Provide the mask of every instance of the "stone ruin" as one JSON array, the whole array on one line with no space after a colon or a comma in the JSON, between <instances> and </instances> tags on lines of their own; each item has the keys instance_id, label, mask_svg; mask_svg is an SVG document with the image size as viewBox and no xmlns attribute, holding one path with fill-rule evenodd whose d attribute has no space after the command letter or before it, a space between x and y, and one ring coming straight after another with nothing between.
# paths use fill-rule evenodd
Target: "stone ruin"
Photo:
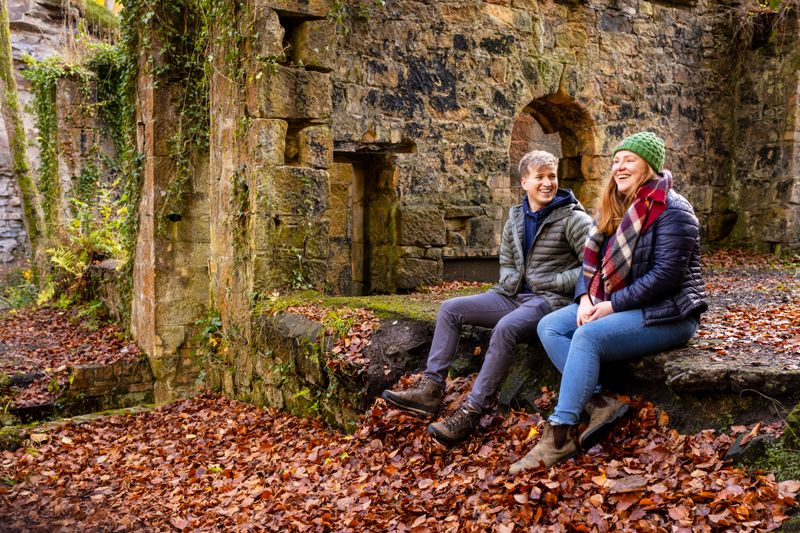
<instances>
[{"instance_id":1,"label":"stone ruin","mask_svg":"<svg viewBox=\"0 0 800 533\"><path fill-rule=\"evenodd\" d=\"M795 11L780 17L764 10L750 16L739 2L696 0L535 1L531 0L388 0L383 6L364 0L332 4L329 0L251 0L226 3L242 40L227 39L219 21L212 51L210 147L193 159L192 177L183 189L180 206L160 219L165 193L178 172L167 142L177 124L179 81L158 76L164 18L154 17L144 30L156 46L142 52L138 85L138 147L144 157L140 228L135 254L131 331L150 358L160 402L187 393L204 370L194 355L199 319L218 310L232 346L210 379L235 396L280 406L288 402L269 369L256 303L278 289L316 287L333 294L352 295L402 292L446 279L494 279L501 227L508 208L520 199L515 163L530 148L546 148L560 155L560 179L591 207L609 168L610 151L627 133L654 130L667 141L666 166L674 172L676 189L690 199L702 221L705 243L740 243L766 251L800 248L800 31ZM232 47L241 64L228 64ZM339 8L339 22L328 16Z\"/></svg>"}]
</instances>

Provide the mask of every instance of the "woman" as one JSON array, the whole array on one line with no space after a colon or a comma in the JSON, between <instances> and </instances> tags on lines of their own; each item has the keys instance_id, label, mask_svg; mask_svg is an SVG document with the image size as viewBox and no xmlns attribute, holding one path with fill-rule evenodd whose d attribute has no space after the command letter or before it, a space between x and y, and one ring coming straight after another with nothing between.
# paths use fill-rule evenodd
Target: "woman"
<instances>
[{"instance_id":1,"label":"woman","mask_svg":"<svg viewBox=\"0 0 800 533\"><path fill-rule=\"evenodd\" d=\"M628 136L614 149L611 176L598 202L597 215L586 241L583 272L576 288L576 303L551 313L540 321L537 331L549 357L563 374L557 406L546 424L539 443L523 458L510 467L511 474L543 464L548 467L573 455L580 445L586 449L598 441L604 431L628 409L626 405L597 393L600 363L629 360L684 345L698 329L699 315L707 309L704 284L700 270L699 223L689 202L672 189L672 175L663 168L665 149L663 140L649 131ZM588 427L578 438L574 433L584 408L590 416Z\"/></svg>"}]
</instances>

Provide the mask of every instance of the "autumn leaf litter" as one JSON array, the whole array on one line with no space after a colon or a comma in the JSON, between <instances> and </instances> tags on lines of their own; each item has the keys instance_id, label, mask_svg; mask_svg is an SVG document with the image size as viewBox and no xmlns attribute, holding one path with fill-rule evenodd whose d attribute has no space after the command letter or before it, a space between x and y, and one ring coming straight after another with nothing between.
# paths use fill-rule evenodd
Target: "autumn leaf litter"
<instances>
[{"instance_id":1,"label":"autumn leaf litter","mask_svg":"<svg viewBox=\"0 0 800 533\"><path fill-rule=\"evenodd\" d=\"M106 417L90 424L50 426L36 430L24 448L0 454L0 513L10 531L138 530L439 531L510 531L528 529L558 531L759 531L776 529L797 506L798 481L777 482L770 473L742 471L723 459L737 433L780 435L778 424L732 428L731 435L708 431L683 436L670 428L668 416L648 403L626 397L636 408L601 444L549 470L542 469L509 477L507 467L538 441L543 421L539 414L494 412L482 418L479 433L463 445L447 450L425 435L426 422L392 409L378 399L353 435L344 435L317 422L207 394L142 414ZM797 291L797 278L768 273L754 280L741 271L739 257L718 256L709 269L709 288L725 297L728 277L745 276L748 288L757 292L763 279L763 298L745 311L768 309L771 315ZM711 310L704 339L722 340L709 346L709 356L727 357L713 350L722 345L738 350L779 344L793 346L796 310L787 310L777 336L747 337L744 345L719 323L722 313L742 314L749 302L732 293L728 303ZM347 334L368 343L372 317L356 315ZM451 409L463 399L471 382L461 378L454 380L446 400ZM359 364L352 341L338 341L341 364ZM546 389L535 404L543 410L552 405L555 395ZM745 329L754 317L748 316L724 326ZM787 352L784 357L791 362L796 353Z\"/></svg>"}]
</instances>

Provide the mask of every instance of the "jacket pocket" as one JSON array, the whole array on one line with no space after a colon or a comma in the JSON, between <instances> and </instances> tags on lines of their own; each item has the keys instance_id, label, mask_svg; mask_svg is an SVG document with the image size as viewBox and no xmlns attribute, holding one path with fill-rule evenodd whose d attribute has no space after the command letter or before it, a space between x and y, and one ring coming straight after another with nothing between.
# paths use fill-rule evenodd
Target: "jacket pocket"
<instances>
[{"instance_id":1,"label":"jacket pocket","mask_svg":"<svg viewBox=\"0 0 800 533\"><path fill-rule=\"evenodd\" d=\"M519 280L519 273L511 273L500 280L500 286L506 291L512 294L515 290Z\"/></svg>"}]
</instances>

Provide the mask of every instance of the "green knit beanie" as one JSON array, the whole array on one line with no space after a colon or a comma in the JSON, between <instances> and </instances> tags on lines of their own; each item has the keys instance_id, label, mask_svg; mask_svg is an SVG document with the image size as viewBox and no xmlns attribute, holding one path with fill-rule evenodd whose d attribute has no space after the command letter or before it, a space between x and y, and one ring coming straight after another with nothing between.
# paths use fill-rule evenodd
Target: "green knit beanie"
<instances>
[{"instance_id":1,"label":"green knit beanie","mask_svg":"<svg viewBox=\"0 0 800 533\"><path fill-rule=\"evenodd\" d=\"M621 143L614 149L612 156L623 149L635 153L641 157L657 172L662 172L665 156L665 145L663 139L650 132L641 132L629 136L623 139Z\"/></svg>"}]
</instances>

